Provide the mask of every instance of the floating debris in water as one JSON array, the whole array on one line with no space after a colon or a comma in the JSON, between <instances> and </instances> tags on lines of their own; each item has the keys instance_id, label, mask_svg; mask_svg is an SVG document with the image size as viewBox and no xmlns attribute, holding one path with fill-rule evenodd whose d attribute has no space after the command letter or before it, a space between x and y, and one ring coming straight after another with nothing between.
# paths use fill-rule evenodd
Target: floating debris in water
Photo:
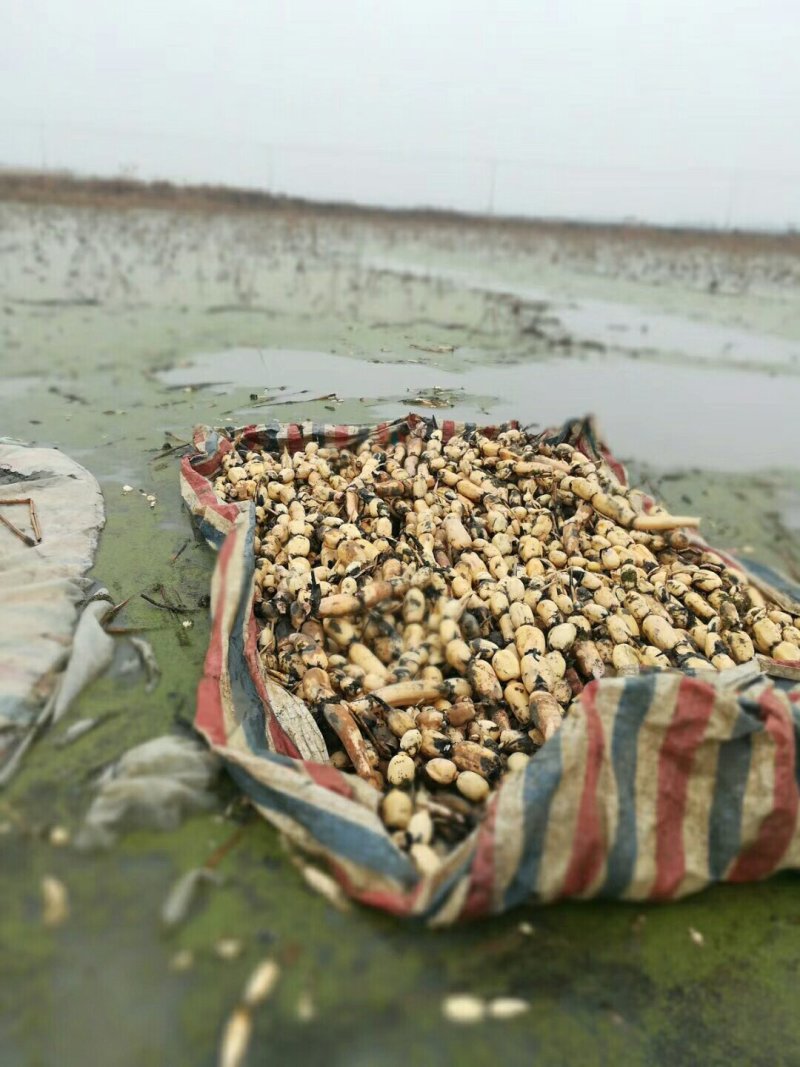
<instances>
[{"instance_id":1,"label":"floating debris in water","mask_svg":"<svg viewBox=\"0 0 800 1067\"><path fill-rule=\"evenodd\" d=\"M240 1006L234 1010L224 1029L220 1046L219 1067L239 1067L244 1061L252 1034L252 1018L249 1010L245 1007Z\"/></svg>"},{"instance_id":2,"label":"floating debris in water","mask_svg":"<svg viewBox=\"0 0 800 1067\"><path fill-rule=\"evenodd\" d=\"M69 916L69 902L68 891L64 883L55 877L47 875L41 879L41 892L43 904L42 919L43 924L49 928L55 928L63 924Z\"/></svg>"},{"instance_id":3,"label":"floating debris in water","mask_svg":"<svg viewBox=\"0 0 800 1067\"><path fill-rule=\"evenodd\" d=\"M160 668L151 644L144 638L134 635L129 635L129 641L139 658L145 673L145 692L149 694L155 689L161 674Z\"/></svg>"},{"instance_id":4,"label":"floating debris in water","mask_svg":"<svg viewBox=\"0 0 800 1067\"><path fill-rule=\"evenodd\" d=\"M248 1007L253 1008L266 1001L274 990L280 976L280 967L274 959L268 958L259 963L248 978L241 1002Z\"/></svg>"},{"instance_id":5,"label":"floating debris in water","mask_svg":"<svg viewBox=\"0 0 800 1067\"><path fill-rule=\"evenodd\" d=\"M306 1023L312 1021L316 1016L316 1008L310 993L306 992L302 992L298 998L295 1011L296 1018L300 1022Z\"/></svg>"},{"instance_id":6,"label":"floating debris in water","mask_svg":"<svg viewBox=\"0 0 800 1067\"><path fill-rule=\"evenodd\" d=\"M417 393L407 398L407 402L414 406L432 409L440 409L453 407L462 397L462 391L457 389L448 389L441 387L435 387L423 393Z\"/></svg>"},{"instance_id":7,"label":"floating debris in water","mask_svg":"<svg viewBox=\"0 0 800 1067\"><path fill-rule=\"evenodd\" d=\"M508 997L499 997L490 1001L488 1005L488 1014L490 1018L501 1021L507 1021L518 1017L528 1012L531 1006L529 1002L520 998Z\"/></svg>"},{"instance_id":8,"label":"floating debris in water","mask_svg":"<svg viewBox=\"0 0 800 1067\"><path fill-rule=\"evenodd\" d=\"M308 886L324 897L334 907L338 910L345 913L351 910L350 902L337 882L330 875L313 865L298 863L299 869Z\"/></svg>"},{"instance_id":9,"label":"floating debris in water","mask_svg":"<svg viewBox=\"0 0 800 1067\"><path fill-rule=\"evenodd\" d=\"M486 1005L483 999L469 994L454 994L446 997L442 1003L442 1015L450 1022L460 1024L473 1024L483 1021L486 1015Z\"/></svg>"},{"instance_id":10,"label":"floating debris in water","mask_svg":"<svg viewBox=\"0 0 800 1067\"><path fill-rule=\"evenodd\" d=\"M453 994L445 998L442 1004L442 1013L448 1021L459 1024L476 1024L488 1018L499 1021L509 1021L527 1013L531 1006L529 1002L521 998L511 997L498 997L488 1001L475 995L467 994Z\"/></svg>"},{"instance_id":11,"label":"floating debris in water","mask_svg":"<svg viewBox=\"0 0 800 1067\"><path fill-rule=\"evenodd\" d=\"M191 870L182 875L172 886L162 906L161 913L161 923L167 929L173 929L185 921L202 887L209 884L220 885L222 880L220 875L206 867L200 867Z\"/></svg>"},{"instance_id":12,"label":"floating debris in water","mask_svg":"<svg viewBox=\"0 0 800 1067\"><path fill-rule=\"evenodd\" d=\"M427 345L415 343L410 343L409 347L413 349L436 354L445 354L454 353L456 346L449 344L431 344Z\"/></svg>"},{"instance_id":13,"label":"floating debris in water","mask_svg":"<svg viewBox=\"0 0 800 1067\"><path fill-rule=\"evenodd\" d=\"M52 828L48 836L49 843L55 847L64 847L70 843L71 837L70 831L65 827L58 825Z\"/></svg>"},{"instance_id":14,"label":"floating debris in water","mask_svg":"<svg viewBox=\"0 0 800 1067\"><path fill-rule=\"evenodd\" d=\"M243 943L240 939L232 938L221 938L214 944L214 950L217 957L223 960L228 961L234 960L240 956L243 950Z\"/></svg>"},{"instance_id":15,"label":"floating debris in water","mask_svg":"<svg viewBox=\"0 0 800 1067\"><path fill-rule=\"evenodd\" d=\"M175 953L172 957L169 965L171 970L177 973L182 973L191 969L194 964L194 955L192 951L188 949L182 949Z\"/></svg>"},{"instance_id":16,"label":"floating debris in water","mask_svg":"<svg viewBox=\"0 0 800 1067\"><path fill-rule=\"evenodd\" d=\"M705 942L704 935L699 931L692 927L689 927L689 934L690 938L695 945L699 947L703 947Z\"/></svg>"},{"instance_id":17,"label":"floating debris in water","mask_svg":"<svg viewBox=\"0 0 800 1067\"><path fill-rule=\"evenodd\" d=\"M99 718L86 718L78 720L69 726L53 743L55 747L62 748L75 742L93 729L102 720Z\"/></svg>"},{"instance_id":18,"label":"floating debris in water","mask_svg":"<svg viewBox=\"0 0 800 1067\"><path fill-rule=\"evenodd\" d=\"M248 979L244 989L241 1001L234 1010L224 1027L220 1046L219 1067L238 1067L243 1063L252 1034L252 1010L267 1000L274 990L280 975L280 967L274 959L266 959L256 966Z\"/></svg>"},{"instance_id":19,"label":"floating debris in water","mask_svg":"<svg viewBox=\"0 0 800 1067\"><path fill-rule=\"evenodd\" d=\"M143 489L139 489L138 491L151 509L155 508L157 501L156 494L148 493ZM136 491L134 487L128 484L124 484L121 490L124 496Z\"/></svg>"},{"instance_id":20,"label":"floating debris in water","mask_svg":"<svg viewBox=\"0 0 800 1067\"><path fill-rule=\"evenodd\" d=\"M108 768L99 781L99 788L75 842L78 849L90 849L110 846L122 830L131 828L174 829L185 816L216 807L216 800L209 788L218 766L218 761L205 746L192 739L168 735L152 739L129 750L112 766Z\"/></svg>"}]
</instances>

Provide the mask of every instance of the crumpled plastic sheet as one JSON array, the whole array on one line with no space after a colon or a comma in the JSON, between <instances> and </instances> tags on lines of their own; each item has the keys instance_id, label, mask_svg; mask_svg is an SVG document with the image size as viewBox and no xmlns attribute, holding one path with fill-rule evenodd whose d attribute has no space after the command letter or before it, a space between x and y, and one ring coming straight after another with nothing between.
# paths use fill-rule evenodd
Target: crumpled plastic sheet
<instances>
[{"instance_id":1,"label":"crumpled plastic sheet","mask_svg":"<svg viewBox=\"0 0 800 1067\"><path fill-rule=\"evenodd\" d=\"M108 604L90 605L89 615L80 631L80 654L73 656L68 673L59 682L59 672L70 659L74 631L91 582L86 577L93 562L99 535L105 519L102 495L96 480L87 470L57 450L31 447L5 440L0 441L0 501L30 497L35 503L43 536L40 544L27 546L0 525L0 785L7 779L27 745L41 720L44 705L48 715L61 714L82 684L104 668L110 639L100 632L99 617ZM27 525L26 508L5 506L2 514L24 530Z\"/></svg>"},{"instance_id":2,"label":"crumpled plastic sheet","mask_svg":"<svg viewBox=\"0 0 800 1067\"><path fill-rule=\"evenodd\" d=\"M215 806L216 800L209 790L219 765L219 760L204 744L189 738L168 735L155 738L129 750L101 776L98 790L75 841L76 847L87 850L112 846L121 832L136 829L175 830L187 816L209 810Z\"/></svg>"},{"instance_id":3,"label":"crumpled plastic sheet","mask_svg":"<svg viewBox=\"0 0 800 1067\"><path fill-rule=\"evenodd\" d=\"M47 724L56 723L62 718L80 692L92 681L108 668L114 656L115 640L102 628L102 620L108 612L110 604L106 589L102 590L86 604L79 618L68 660L62 673L55 676L51 695L31 724L18 737L16 745L7 752L5 762L0 764L0 787L10 779L36 736L38 730Z\"/></svg>"},{"instance_id":4,"label":"crumpled plastic sheet","mask_svg":"<svg viewBox=\"0 0 800 1067\"><path fill-rule=\"evenodd\" d=\"M59 679L51 699L51 720L54 724L59 721L82 689L107 668L113 658L115 643L114 638L106 633L102 625L102 620L108 614L110 603L104 595L101 599L93 599L86 606L81 615L74 635L71 655L64 671Z\"/></svg>"}]
</instances>

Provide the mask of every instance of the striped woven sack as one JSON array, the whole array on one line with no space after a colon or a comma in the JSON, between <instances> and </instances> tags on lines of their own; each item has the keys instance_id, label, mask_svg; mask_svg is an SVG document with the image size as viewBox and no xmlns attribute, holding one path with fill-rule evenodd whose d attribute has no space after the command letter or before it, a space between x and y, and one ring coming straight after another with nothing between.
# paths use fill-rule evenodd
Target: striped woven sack
<instances>
[{"instance_id":1,"label":"striped woven sack","mask_svg":"<svg viewBox=\"0 0 800 1067\"><path fill-rule=\"evenodd\" d=\"M395 845L378 815L379 793L360 779L330 766L321 733L305 705L266 676L260 666L253 606L255 513L252 503L222 503L210 484L227 450L254 443L295 452L309 440L349 447L372 436L388 444L412 432L425 434L436 422L413 416L374 427L268 424L216 432L200 426L195 432L196 453L182 460L182 494L204 537L218 552L211 593L212 633L197 697L195 725L259 812L295 845L325 865L344 891L359 902L435 925L500 913L524 901L550 902L567 897L670 901L715 882L761 880L777 871L800 866L797 741L800 724L800 671L780 668L774 678L750 665L720 674L714 683L674 671L592 681L575 701L560 730L536 752L524 772L506 777L490 798L481 824L450 852L433 875L420 876L405 853ZM626 475L597 437L591 420L574 420L547 440L567 441L609 465L621 481ZM781 602L797 601L800 591L773 572L724 557ZM439 426L445 438L475 428L446 421Z\"/></svg>"}]
</instances>

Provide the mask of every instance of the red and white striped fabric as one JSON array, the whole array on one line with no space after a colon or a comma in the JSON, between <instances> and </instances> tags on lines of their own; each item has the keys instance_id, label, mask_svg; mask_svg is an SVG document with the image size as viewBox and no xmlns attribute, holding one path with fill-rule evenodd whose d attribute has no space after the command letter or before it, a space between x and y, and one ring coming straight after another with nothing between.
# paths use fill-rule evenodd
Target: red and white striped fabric
<instances>
[{"instance_id":1,"label":"red and white striped fabric","mask_svg":"<svg viewBox=\"0 0 800 1067\"><path fill-rule=\"evenodd\" d=\"M422 429L420 416L372 428L269 425L222 433L201 429L196 433L197 454L182 461L182 492L205 537L220 551L212 583L212 633L198 694L195 724L261 814L304 850L324 862L346 892L359 902L436 925L502 912L523 901L601 896L633 900L667 901L694 892L715 881L751 881L800 864L798 737L800 726L800 684L785 678L774 679L745 668L719 677L716 684L676 673L648 673L590 683L574 703L560 731L536 753L523 773L506 777L489 801L483 821L468 838L453 849L433 876L420 877L406 855L396 847L378 816L379 793L358 778L337 771L325 762L324 743L310 714L302 703L262 676L256 648L257 625L252 611L255 518L253 505L220 503L209 480L232 445L257 441L293 451L309 439L351 445L373 433L387 443ZM554 439L567 440L611 464L622 481L624 474L598 440L590 420L570 422ZM770 571L746 569L785 598L798 599L798 590ZM443 425L447 436L465 429L452 423Z\"/></svg>"}]
</instances>

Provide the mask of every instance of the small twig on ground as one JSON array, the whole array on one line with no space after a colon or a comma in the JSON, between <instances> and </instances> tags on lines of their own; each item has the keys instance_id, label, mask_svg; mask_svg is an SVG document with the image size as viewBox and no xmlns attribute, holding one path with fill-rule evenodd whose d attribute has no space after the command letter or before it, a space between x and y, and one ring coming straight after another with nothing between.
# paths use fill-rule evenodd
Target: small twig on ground
<instances>
[{"instance_id":1,"label":"small twig on ground","mask_svg":"<svg viewBox=\"0 0 800 1067\"><path fill-rule=\"evenodd\" d=\"M177 615L191 613L195 613L204 610L203 608L191 608L183 605L179 606L172 604L159 601L143 592L139 594L143 600L153 606Z\"/></svg>"},{"instance_id":2,"label":"small twig on ground","mask_svg":"<svg viewBox=\"0 0 800 1067\"><path fill-rule=\"evenodd\" d=\"M0 522L29 547L34 547L40 543L42 539L35 503L31 497L24 498L5 498L0 501L0 507L6 506L27 505L29 514L30 523L34 533L33 539L0 513Z\"/></svg>"},{"instance_id":3,"label":"small twig on ground","mask_svg":"<svg viewBox=\"0 0 800 1067\"><path fill-rule=\"evenodd\" d=\"M116 604L111 606L102 621L104 626L115 618L127 605L133 598L139 594L134 593L122 601Z\"/></svg>"},{"instance_id":4,"label":"small twig on ground","mask_svg":"<svg viewBox=\"0 0 800 1067\"><path fill-rule=\"evenodd\" d=\"M0 522L13 534L29 547L36 547L37 542L32 538L16 527L11 521L7 519L0 512Z\"/></svg>"},{"instance_id":5,"label":"small twig on ground","mask_svg":"<svg viewBox=\"0 0 800 1067\"><path fill-rule=\"evenodd\" d=\"M210 870L215 869L221 862L241 841L247 829L247 826L240 826L234 831L232 835L218 846L204 862L203 867Z\"/></svg>"},{"instance_id":6,"label":"small twig on ground","mask_svg":"<svg viewBox=\"0 0 800 1067\"><path fill-rule=\"evenodd\" d=\"M179 452L193 448L193 442L180 442L173 446L164 447L160 448L154 456L148 461L151 463L155 462L160 459L174 454Z\"/></svg>"},{"instance_id":7,"label":"small twig on ground","mask_svg":"<svg viewBox=\"0 0 800 1067\"><path fill-rule=\"evenodd\" d=\"M187 539L183 544L173 555L170 560L171 565L172 563L173 565L182 554L191 542L191 539Z\"/></svg>"}]
</instances>

